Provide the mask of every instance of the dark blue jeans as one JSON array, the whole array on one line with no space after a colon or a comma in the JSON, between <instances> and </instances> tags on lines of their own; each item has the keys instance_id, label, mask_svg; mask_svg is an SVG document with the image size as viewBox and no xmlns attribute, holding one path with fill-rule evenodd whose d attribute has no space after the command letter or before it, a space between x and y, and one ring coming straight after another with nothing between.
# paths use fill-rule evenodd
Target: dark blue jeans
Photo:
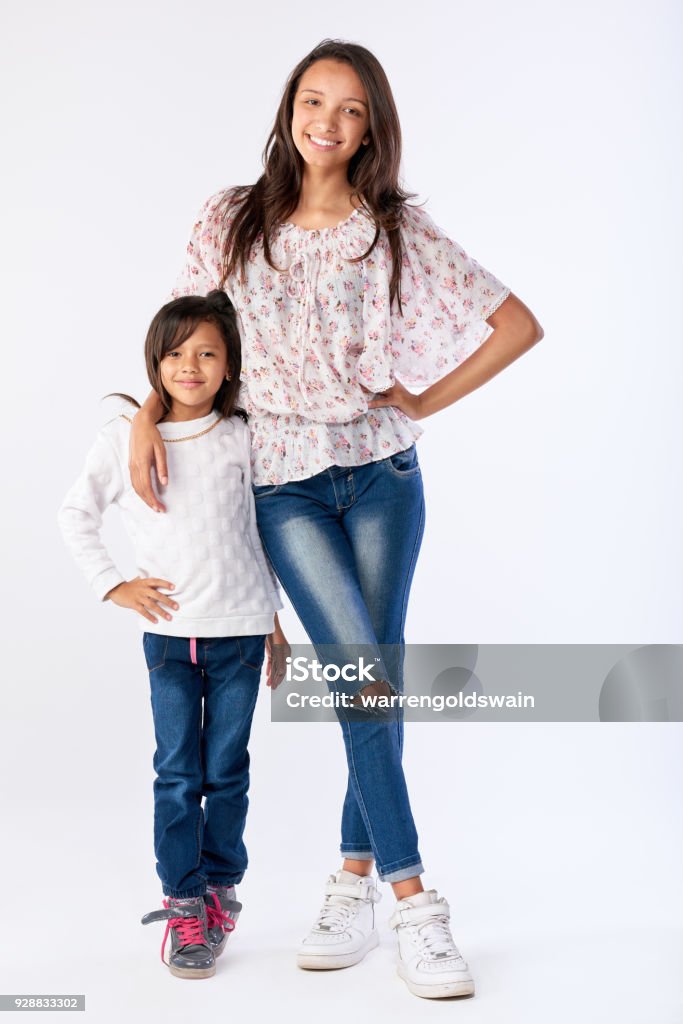
<instances>
[{"instance_id":1,"label":"dark blue jeans","mask_svg":"<svg viewBox=\"0 0 683 1024\"><path fill-rule=\"evenodd\" d=\"M365 465L348 467L334 465L305 480L278 485L253 486L259 532L270 561L313 645L396 645L396 650L403 651L405 618L410 587L424 529L424 500L421 473L414 444L407 450ZM423 872L401 759L403 747L403 714L398 711L389 722L378 720L340 720L347 755L348 781L341 822L341 853L350 859L375 859L380 878L393 883ZM390 681L398 691L402 686L402 656L400 669Z\"/></svg>"},{"instance_id":2,"label":"dark blue jeans","mask_svg":"<svg viewBox=\"0 0 683 1024\"><path fill-rule=\"evenodd\" d=\"M144 632L143 647L150 675L152 709L157 749L154 756L154 841L157 869L165 896L186 897L204 895L208 882L230 886L241 881L248 863L243 837L248 805L249 757L247 747L265 652L265 635L196 639L196 664L190 640Z\"/></svg>"}]
</instances>

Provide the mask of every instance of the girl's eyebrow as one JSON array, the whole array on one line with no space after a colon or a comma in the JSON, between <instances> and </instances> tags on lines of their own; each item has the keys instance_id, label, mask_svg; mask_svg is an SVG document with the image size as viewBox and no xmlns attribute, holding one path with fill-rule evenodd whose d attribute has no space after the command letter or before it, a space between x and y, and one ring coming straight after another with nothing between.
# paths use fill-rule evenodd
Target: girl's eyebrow
<instances>
[{"instance_id":1,"label":"girl's eyebrow","mask_svg":"<svg viewBox=\"0 0 683 1024\"><path fill-rule=\"evenodd\" d=\"M198 348L203 350L210 349L218 350L220 347L217 343L207 342L208 343L203 343L197 346ZM170 351L179 351L183 348L185 343L184 343L172 349L167 350Z\"/></svg>"},{"instance_id":2,"label":"girl's eyebrow","mask_svg":"<svg viewBox=\"0 0 683 1024\"><path fill-rule=\"evenodd\" d=\"M367 105L364 101L357 98L347 97L342 100L342 102L348 102L350 101L355 102L367 107ZM307 91L315 93L319 95L324 95L323 91L311 89L303 89L299 92L305 92Z\"/></svg>"}]
</instances>

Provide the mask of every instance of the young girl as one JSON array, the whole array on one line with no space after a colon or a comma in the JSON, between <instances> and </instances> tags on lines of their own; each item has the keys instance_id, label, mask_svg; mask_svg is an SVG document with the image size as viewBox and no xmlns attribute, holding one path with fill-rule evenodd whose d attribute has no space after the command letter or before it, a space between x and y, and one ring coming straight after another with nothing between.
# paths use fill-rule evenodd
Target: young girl
<instances>
[{"instance_id":1,"label":"young girl","mask_svg":"<svg viewBox=\"0 0 683 1024\"><path fill-rule=\"evenodd\" d=\"M399 183L402 132L386 72L372 53L358 44L326 39L298 63L289 76L264 154L265 172L254 185L222 189L201 205L174 294L202 294L218 285L231 294L240 318L243 358L241 397L250 418L258 528L270 560L313 644L403 645L409 592L425 526L424 493L415 442L423 432L416 422L464 398L533 346L544 334L534 315L501 280L473 259L417 205ZM474 982L450 932L448 902L433 889L424 891L420 875L424 870L402 765L403 722L341 722L349 777L341 818L341 869L328 877L320 912L297 954L301 968L331 969L359 963L376 944L374 862L382 880L391 883L397 900L390 921L398 939L399 973L413 993L432 999L474 993ZM153 508L164 509L149 480L153 461L160 476L170 475L157 435L160 398L152 393L134 419L131 453L135 491ZM453 779L439 781L444 814L452 814ZM458 438L442 471L457 476ZM457 116L445 118L458 146ZM409 392L404 383L425 388L419 395Z\"/></svg>"},{"instance_id":2,"label":"young girl","mask_svg":"<svg viewBox=\"0 0 683 1024\"><path fill-rule=\"evenodd\" d=\"M233 306L223 291L215 291L205 297L184 297L166 304L153 319L144 344L148 377L165 405L159 429L167 450L170 478L165 493L168 514L159 517L133 492L128 469L130 424L137 402L99 431L82 473L60 507L59 521L65 539L98 598L135 610L141 617L144 652L150 676L155 735L154 832L157 871L162 883L164 909L144 915L143 922L167 920L161 954L173 975L184 978L209 978L240 913L233 886L241 881L248 863L243 837L248 801L248 742L267 638L269 647L268 685L278 685L284 672L270 657L271 645L285 643L276 612L282 605L276 580L265 556L257 533L251 483L249 428L236 400L241 361L239 336ZM117 503L134 543L139 576L127 582L118 570L99 537L104 510ZM163 955L170 931L170 955Z\"/></svg>"}]
</instances>

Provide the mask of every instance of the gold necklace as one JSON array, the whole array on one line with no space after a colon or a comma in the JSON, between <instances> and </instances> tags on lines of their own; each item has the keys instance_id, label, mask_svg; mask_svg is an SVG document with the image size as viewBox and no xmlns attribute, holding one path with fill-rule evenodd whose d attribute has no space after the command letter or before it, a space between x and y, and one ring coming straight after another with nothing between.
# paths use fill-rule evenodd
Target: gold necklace
<instances>
[{"instance_id":1,"label":"gold necklace","mask_svg":"<svg viewBox=\"0 0 683 1024\"><path fill-rule=\"evenodd\" d=\"M214 429L221 421L223 417L219 417L213 424L201 431L192 435L189 435L185 437L175 438L161 438L166 443L175 443L195 439L203 436ZM122 413L120 415L132 425L132 421L129 417Z\"/></svg>"}]
</instances>

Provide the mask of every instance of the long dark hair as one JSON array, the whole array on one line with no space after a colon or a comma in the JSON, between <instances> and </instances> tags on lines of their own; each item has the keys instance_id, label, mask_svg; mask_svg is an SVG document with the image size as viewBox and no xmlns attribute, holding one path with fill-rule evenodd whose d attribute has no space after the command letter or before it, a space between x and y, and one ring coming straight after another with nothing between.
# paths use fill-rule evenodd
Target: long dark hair
<instances>
[{"instance_id":1,"label":"long dark hair","mask_svg":"<svg viewBox=\"0 0 683 1024\"><path fill-rule=\"evenodd\" d=\"M167 303L155 315L149 327L144 346L147 374L151 386L159 396L167 413L172 409L172 398L163 386L160 365L164 357L187 340L202 322L207 322L216 326L220 333L226 346L228 372L231 380L225 379L214 397L212 408L223 417L237 415L246 421L248 417L244 410L236 405L241 367L241 347L234 306L223 290L213 290L205 296L183 296ZM121 397L140 409L140 402L126 394L117 392L104 397Z\"/></svg>"},{"instance_id":2,"label":"long dark hair","mask_svg":"<svg viewBox=\"0 0 683 1024\"><path fill-rule=\"evenodd\" d=\"M227 225L229 207L231 223L223 233L221 288L238 267L243 277L250 251L262 234L264 258L277 271L271 256L270 243L274 230L294 212L298 202L303 176L303 160L293 141L291 130L294 97L303 73L322 58L350 64L357 73L366 91L369 105L369 144L359 147L348 165L348 181L353 187L353 195L375 222L375 236L367 252L351 261L356 262L366 258L378 242L381 228L386 231L392 258L392 274L390 282L390 306L396 296L401 314L400 271L403 253L400 230L403 205L417 195L403 190L399 183L401 156L401 128L391 89L386 74L376 57L362 45L326 38L300 61L288 78L271 132L263 152L264 172L254 185L228 188L219 205Z\"/></svg>"}]
</instances>

